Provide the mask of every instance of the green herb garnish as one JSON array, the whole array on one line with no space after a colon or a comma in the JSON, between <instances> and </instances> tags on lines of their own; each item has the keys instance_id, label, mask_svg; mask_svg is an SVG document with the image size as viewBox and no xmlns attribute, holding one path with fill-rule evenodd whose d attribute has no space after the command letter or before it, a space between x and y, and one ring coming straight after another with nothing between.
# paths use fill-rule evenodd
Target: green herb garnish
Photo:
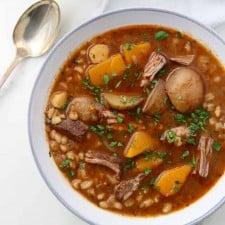
<instances>
[{"instance_id":1,"label":"green herb garnish","mask_svg":"<svg viewBox=\"0 0 225 225\"><path fill-rule=\"evenodd\" d=\"M147 168L145 170L144 168L144 173L146 176L152 173L152 170Z\"/></svg>"},{"instance_id":2,"label":"green herb garnish","mask_svg":"<svg viewBox=\"0 0 225 225\"><path fill-rule=\"evenodd\" d=\"M134 129L133 125L130 123L128 123L128 133L131 133L129 134L133 133Z\"/></svg>"},{"instance_id":3,"label":"green herb garnish","mask_svg":"<svg viewBox=\"0 0 225 225\"><path fill-rule=\"evenodd\" d=\"M85 169L86 167L86 161L85 163L82 159L80 162L79 160L79 168L81 169Z\"/></svg>"},{"instance_id":4,"label":"green herb garnish","mask_svg":"<svg viewBox=\"0 0 225 225\"><path fill-rule=\"evenodd\" d=\"M64 169L67 168L72 161L71 159L68 159L64 160L60 166L60 168Z\"/></svg>"},{"instance_id":5,"label":"green herb garnish","mask_svg":"<svg viewBox=\"0 0 225 225\"><path fill-rule=\"evenodd\" d=\"M212 145L212 148L216 151L220 151L222 147L221 144L215 141L214 141Z\"/></svg>"},{"instance_id":6,"label":"green herb garnish","mask_svg":"<svg viewBox=\"0 0 225 225\"><path fill-rule=\"evenodd\" d=\"M125 49L129 51L132 49L133 44L127 43L125 43L124 46Z\"/></svg>"},{"instance_id":7,"label":"green herb garnish","mask_svg":"<svg viewBox=\"0 0 225 225\"><path fill-rule=\"evenodd\" d=\"M149 186L153 186L155 184L156 178L151 178L151 179L148 183Z\"/></svg>"},{"instance_id":8,"label":"green herb garnish","mask_svg":"<svg viewBox=\"0 0 225 225\"><path fill-rule=\"evenodd\" d=\"M110 79L109 75L105 74L103 77L104 84L107 85L108 85L108 84L110 80Z\"/></svg>"},{"instance_id":9,"label":"green herb garnish","mask_svg":"<svg viewBox=\"0 0 225 225\"><path fill-rule=\"evenodd\" d=\"M125 171L126 171L133 168L136 168L136 162L132 159L129 158L129 160L128 158L123 167L124 172Z\"/></svg>"},{"instance_id":10,"label":"green herb garnish","mask_svg":"<svg viewBox=\"0 0 225 225\"><path fill-rule=\"evenodd\" d=\"M183 160L189 156L190 154L189 150L186 150L186 152L185 150L181 156L181 160L182 158Z\"/></svg>"},{"instance_id":11,"label":"green herb garnish","mask_svg":"<svg viewBox=\"0 0 225 225\"><path fill-rule=\"evenodd\" d=\"M158 40L162 40L168 37L169 37L169 33L165 31L162 30L157 32L154 34L154 39L160 41Z\"/></svg>"}]
</instances>

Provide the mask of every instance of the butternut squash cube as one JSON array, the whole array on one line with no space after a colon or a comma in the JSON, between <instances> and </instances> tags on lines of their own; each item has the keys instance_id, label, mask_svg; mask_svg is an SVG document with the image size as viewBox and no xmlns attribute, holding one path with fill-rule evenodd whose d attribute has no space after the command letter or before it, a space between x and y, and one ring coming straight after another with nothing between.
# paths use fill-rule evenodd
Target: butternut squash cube
<instances>
[{"instance_id":1,"label":"butternut squash cube","mask_svg":"<svg viewBox=\"0 0 225 225\"><path fill-rule=\"evenodd\" d=\"M157 147L159 143L158 144L158 140L152 137L147 133L143 131L136 131L131 137L126 147L124 152L124 156L128 158L131 158L143 152L148 149L153 149Z\"/></svg>"},{"instance_id":2,"label":"butternut squash cube","mask_svg":"<svg viewBox=\"0 0 225 225\"><path fill-rule=\"evenodd\" d=\"M131 45L133 44L131 44L129 48L125 45L122 46L122 51L124 55L125 60L127 64L133 64L131 63L138 64L142 61L142 60L150 55L150 52L151 48L150 43L146 42L138 44Z\"/></svg>"},{"instance_id":3,"label":"butternut squash cube","mask_svg":"<svg viewBox=\"0 0 225 225\"><path fill-rule=\"evenodd\" d=\"M178 166L174 168L164 171L158 176L154 185L156 189L157 190L163 195L167 197L173 195L177 193L183 185L186 180L192 169L191 165L187 164L179 166Z\"/></svg>"},{"instance_id":4,"label":"butternut squash cube","mask_svg":"<svg viewBox=\"0 0 225 225\"><path fill-rule=\"evenodd\" d=\"M163 161L163 159L162 159L158 157L154 159L147 159L141 158L137 160L136 161L136 166L138 170L143 172L146 169L153 169L160 165Z\"/></svg>"},{"instance_id":5,"label":"butternut squash cube","mask_svg":"<svg viewBox=\"0 0 225 225\"><path fill-rule=\"evenodd\" d=\"M104 85L104 75L106 75L111 79L114 73L115 76L120 75L122 75L126 68L126 66L121 54L117 54L112 56L106 60L100 63L95 65L88 70L89 77L92 84L98 86Z\"/></svg>"}]
</instances>

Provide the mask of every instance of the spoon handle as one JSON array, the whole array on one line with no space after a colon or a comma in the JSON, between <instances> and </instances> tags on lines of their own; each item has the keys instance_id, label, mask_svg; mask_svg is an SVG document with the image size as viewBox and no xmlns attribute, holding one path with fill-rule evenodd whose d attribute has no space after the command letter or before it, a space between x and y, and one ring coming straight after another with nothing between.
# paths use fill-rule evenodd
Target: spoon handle
<instances>
[{"instance_id":1,"label":"spoon handle","mask_svg":"<svg viewBox=\"0 0 225 225\"><path fill-rule=\"evenodd\" d=\"M14 68L15 68L17 64L21 62L24 58L25 57L22 57L17 54L16 55L14 59L6 71L3 75L4 76L0 77L0 90L1 88L4 84L5 82L8 78L12 72Z\"/></svg>"}]
</instances>

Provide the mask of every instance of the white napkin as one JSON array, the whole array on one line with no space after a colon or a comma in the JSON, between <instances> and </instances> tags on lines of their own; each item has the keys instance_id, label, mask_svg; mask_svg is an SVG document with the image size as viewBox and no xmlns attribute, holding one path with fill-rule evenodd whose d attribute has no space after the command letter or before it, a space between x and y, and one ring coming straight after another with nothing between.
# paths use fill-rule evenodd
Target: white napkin
<instances>
[{"instance_id":1,"label":"white napkin","mask_svg":"<svg viewBox=\"0 0 225 225\"><path fill-rule=\"evenodd\" d=\"M225 23L225 0L113 0L109 1L106 10L110 10L126 8L141 7L146 7L164 9L177 12L193 18L200 22L213 27L216 27L224 23Z\"/></svg>"}]
</instances>

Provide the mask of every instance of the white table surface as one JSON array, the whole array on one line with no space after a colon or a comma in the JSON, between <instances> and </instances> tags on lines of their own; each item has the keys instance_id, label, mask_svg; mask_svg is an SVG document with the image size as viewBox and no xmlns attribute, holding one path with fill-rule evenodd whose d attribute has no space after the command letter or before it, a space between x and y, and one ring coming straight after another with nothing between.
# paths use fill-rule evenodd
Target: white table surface
<instances>
[{"instance_id":1,"label":"white table surface","mask_svg":"<svg viewBox=\"0 0 225 225\"><path fill-rule=\"evenodd\" d=\"M27 130L27 115L29 100L34 82L43 63L47 55L33 59L28 59L20 64L13 73L6 85L0 91L0 138L1 142L0 155L0 224L3 225L67 225L88 225L68 211L55 197L50 191L40 175L33 159L29 144ZM34 2L34 0L0 0L0 76L2 75L13 58L15 53L15 50L12 39L12 32L15 24L18 18L24 10ZM96 9L96 5L93 0L85 0L80 1L70 0L58 0L62 13L62 28L59 38L91 16L97 11L91 9L91 7ZM224 224L225 216L225 205L215 213L205 220L202 224L207 225L220 225ZM119 5L118 0L111 0L106 9L115 9ZM85 12L84 7L80 5L81 1L84 5L90 5ZM89 4L84 3L89 1Z\"/></svg>"}]
</instances>

